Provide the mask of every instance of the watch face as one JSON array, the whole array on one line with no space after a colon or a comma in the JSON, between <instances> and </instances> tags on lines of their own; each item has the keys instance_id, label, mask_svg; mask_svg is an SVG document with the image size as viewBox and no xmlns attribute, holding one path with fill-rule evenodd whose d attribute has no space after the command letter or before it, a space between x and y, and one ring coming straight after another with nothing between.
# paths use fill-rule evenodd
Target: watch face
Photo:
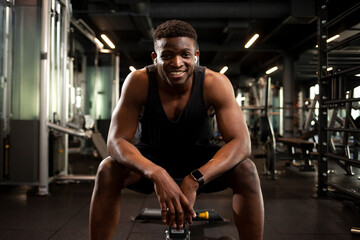
<instances>
[{"instance_id":1,"label":"watch face","mask_svg":"<svg viewBox=\"0 0 360 240\"><path fill-rule=\"evenodd\" d=\"M200 171L196 170L197 171L194 171L191 173L193 177L197 180L201 179L203 176Z\"/></svg>"}]
</instances>

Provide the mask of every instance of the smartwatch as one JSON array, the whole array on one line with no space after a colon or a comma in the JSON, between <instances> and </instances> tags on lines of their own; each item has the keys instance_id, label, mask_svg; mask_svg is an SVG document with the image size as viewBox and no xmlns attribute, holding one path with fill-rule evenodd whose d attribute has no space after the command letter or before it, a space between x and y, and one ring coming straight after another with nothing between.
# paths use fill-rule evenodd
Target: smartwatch
<instances>
[{"instance_id":1,"label":"smartwatch","mask_svg":"<svg viewBox=\"0 0 360 240\"><path fill-rule=\"evenodd\" d=\"M204 185L204 177L202 173L198 170L193 170L195 171L191 172L191 175L195 181L197 181L199 185L199 189L200 188Z\"/></svg>"}]
</instances>

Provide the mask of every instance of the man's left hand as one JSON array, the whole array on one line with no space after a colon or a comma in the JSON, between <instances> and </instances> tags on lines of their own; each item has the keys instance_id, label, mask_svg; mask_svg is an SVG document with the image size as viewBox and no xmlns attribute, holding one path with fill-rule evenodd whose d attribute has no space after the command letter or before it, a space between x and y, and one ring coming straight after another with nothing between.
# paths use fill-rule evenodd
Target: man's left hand
<instances>
[{"instance_id":1,"label":"man's left hand","mask_svg":"<svg viewBox=\"0 0 360 240\"><path fill-rule=\"evenodd\" d=\"M190 207L193 208L194 205L196 200L197 192L197 191L199 187L199 183L194 180L190 175L187 175L183 180L180 186L180 188L185 196L186 196L189 202ZM189 224L192 224L192 217L191 213L187 212L185 214L187 220Z\"/></svg>"}]
</instances>

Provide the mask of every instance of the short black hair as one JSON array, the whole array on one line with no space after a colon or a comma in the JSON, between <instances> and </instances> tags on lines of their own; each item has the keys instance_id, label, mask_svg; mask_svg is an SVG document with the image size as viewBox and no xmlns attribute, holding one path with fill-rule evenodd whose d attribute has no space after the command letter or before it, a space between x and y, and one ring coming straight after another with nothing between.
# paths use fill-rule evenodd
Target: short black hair
<instances>
[{"instance_id":1,"label":"short black hair","mask_svg":"<svg viewBox=\"0 0 360 240\"><path fill-rule=\"evenodd\" d=\"M197 34L195 29L188 23L184 21L178 20L169 20L165 22L158 26L154 32L153 37L154 42L162 38L185 37L187 37L192 38L197 44Z\"/></svg>"}]
</instances>

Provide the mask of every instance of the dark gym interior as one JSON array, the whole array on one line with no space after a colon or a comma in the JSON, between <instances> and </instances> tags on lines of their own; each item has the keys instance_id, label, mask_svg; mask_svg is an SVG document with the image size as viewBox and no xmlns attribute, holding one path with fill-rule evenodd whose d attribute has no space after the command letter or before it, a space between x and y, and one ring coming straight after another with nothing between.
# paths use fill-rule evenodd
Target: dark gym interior
<instances>
[{"instance_id":1,"label":"dark gym interior","mask_svg":"<svg viewBox=\"0 0 360 240\"><path fill-rule=\"evenodd\" d=\"M190 23L197 31L200 54L198 64L225 75L231 82L237 101L243 112L251 138L252 148L251 158L256 165L260 177L265 211L264 240L335 240L360 239L360 31L360 2L356 0L244 0L235 1L107 0L0 0L0 239L63 240L89 239L89 210L95 175L101 161L109 155L106 144L112 111L120 97L125 78L133 71L152 64L153 38L154 29L166 20L177 19ZM123 193L120 222L115 232L114 239L166 239L167 226L157 219L137 220L142 211L158 209L159 205L155 194L145 195L126 189ZM232 191L228 189L220 192L199 195L194 209L210 209L221 217L221 221L196 221L190 228L192 240L214 240L226 236L238 239L231 206ZM223 144L222 136L217 132L215 142Z\"/></svg>"}]
</instances>

